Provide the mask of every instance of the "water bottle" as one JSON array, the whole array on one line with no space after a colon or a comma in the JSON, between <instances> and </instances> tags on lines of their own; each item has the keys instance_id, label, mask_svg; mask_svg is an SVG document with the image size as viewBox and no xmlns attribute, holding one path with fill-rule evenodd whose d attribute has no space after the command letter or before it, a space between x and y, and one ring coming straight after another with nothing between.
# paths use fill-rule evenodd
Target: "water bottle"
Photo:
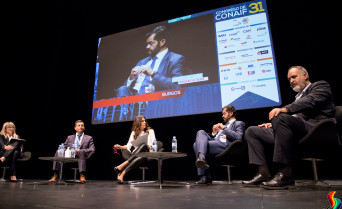
<instances>
[{"instance_id":1,"label":"water bottle","mask_svg":"<svg viewBox=\"0 0 342 209\"><path fill-rule=\"evenodd\" d=\"M59 144L57 151L57 157L60 157L60 153L61 147Z\"/></svg>"},{"instance_id":2,"label":"water bottle","mask_svg":"<svg viewBox=\"0 0 342 209\"><path fill-rule=\"evenodd\" d=\"M71 148L71 158L75 158L75 148L74 143Z\"/></svg>"},{"instance_id":3,"label":"water bottle","mask_svg":"<svg viewBox=\"0 0 342 209\"><path fill-rule=\"evenodd\" d=\"M177 141L176 136L173 136L172 143L172 152L178 153L177 152Z\"/></svg>"},{"instance_id":4,"label":"water bottle","mask_svg":"<svg viewBox=\"0 0 342 209\"><path fill-rule=\"evenodd\" d=\"M65 147L64 149L64 145L62 142L61 146L60 153L61 156L58 157L64 157Z\"/></svg>"},{"instance_id":5,"label":"water bottle","mask_svg":"<svg viewBox=\"0 0 342 209\"><path fill-rule=\"evenodd\" d=\"M152 145L152 152L157 152L158 148L157 144L157 140L155 139L154 138Z\"/></svg>"},{"instance_id":6,"label":"water bottle","mask_svg":"<svg viewBox=\"0 0 342 209\"><path fill-rule=\"evenodd\" d=\"M66 151L65 149L65 158L71 158L71 151L69 146Z\"/></svg>"},{"instance_id":7,"label":"water bottle","mask_svg":"<svg viewBox=\"0 0 342 209\"><path fill-rule=\"evenodd\" d=\"M59 145L57 152L57 157L63 157L62 149L62 145Z\"/></svg>"}]
</instances>

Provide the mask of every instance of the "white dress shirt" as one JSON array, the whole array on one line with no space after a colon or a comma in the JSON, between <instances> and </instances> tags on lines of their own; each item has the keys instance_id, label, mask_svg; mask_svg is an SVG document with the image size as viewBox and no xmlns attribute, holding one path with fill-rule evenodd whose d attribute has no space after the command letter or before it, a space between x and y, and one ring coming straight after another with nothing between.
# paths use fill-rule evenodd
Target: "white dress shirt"
<instances>
[{"instance_id":1,"label":"white dress shirt","mask_svg":"<svg viewBox=\"0 0 342 209\"><path fill-rule=\"evenodd\" d=\"M168 52L168 48L160 52L156 55L157 59L156 58L155 64L152 70L154 71L152 72L157 72L161 62L167 53ZM134 89L138 91L139 91L144 80L146 76L145 74L140 74L138 77L136 82L133 88ZM132 80L128 79L127 82L127 87L129 87L132 83L134 80L134 79ZM147 66L151 66L152 62L152 58L146 65Z\"/></svg>"},{"instance_id":2,"label":"white dress shirt","mask_svg":"<svg viewBox=\"0 0 342 209\"><path fill-rule=\"evenodd\" d=\"M153 129L149 129L148 139L147 141L149 146L152 147L152 143L155 138L155 134ZM126 146L128 151L131 152L132 145L131 143L134 139L134 135L135 133L136 132L132 131L130 137ZM140 136L147 134L143 131L142 130L139 134L139 136ZM134 151L136 148L133 150Z\"/></svg>"},{"instance_id":3,"label":"white dress shirt","mask_svg":"<svg viewBox=\"0 0 342 209\"><path fill-rule=\"evenodd\" d=\"M231 119L226 127L227 128L229 128L234 121L236 121L236 119ZM216 134L216 135L213 133L211 134L215 136L215 138L217 138L223 130L219 130Z\"/></svg>"},{"instance_id":4,"label":"white dress shirt","mask_svg":"<svg viewBox=\"0 0 342 209\"><path fill-rule=\"evenodd\" d=\"M298 93L295 97L295 101L296 101L301 98L304 93L311 84L310 82L303 90L302 92Z\"/></svg>"},{"instance_id":5,"label":"white dress shirt","mask_svg":"<svg viewBox=\"0 0 342 209\"><path fill-rule=\"evenodd\" d=\"M79 142L79 146L81 146L82 138L83 140L84 133L81 134L80 140L78 140L78 136L79 135L76 131L76 137L74 142L75 146L77 144L77 140Z\"/></svg>"}]
</instances>

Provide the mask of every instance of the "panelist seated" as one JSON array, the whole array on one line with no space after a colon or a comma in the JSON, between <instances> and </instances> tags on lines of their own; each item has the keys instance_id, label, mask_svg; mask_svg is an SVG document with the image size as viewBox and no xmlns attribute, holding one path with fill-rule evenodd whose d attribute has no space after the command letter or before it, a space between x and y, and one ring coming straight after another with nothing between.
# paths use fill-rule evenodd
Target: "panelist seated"
<instances>
[{"instance_id":1,"label":"panelist seated","mask_svg":"<svg viewBox=\"0 0 342 209\"><path fill-rule=\"evenodd\" d=\"M86 180L86 176L85 178L86 170L86 160L88 155L93 151L95 151L95 147L92 136L91 136L84 134L85 128L84 122L82 120L78 120L75 122L75 126L74 128L76 132L76 134L68 136L64 144L65 147L70 147L70 148L74 145L76 145L75 150L75 157L80 159L78 162L78 166L80 174L80 182L85 184ZM48 181L54 181L58 180L58 175L60 168L60 163L59 163L55 161L53 163L53 168L54 174L50 180ZM57 155L57 151L55 155L56 157Z\"/></svg>"},{"instance_id":2,"label":"panelist seated","mask_svg":"<svg viewBox=\"0 0 342 209\"><path fill-rule=\"evenodd\" d=\"M212 157L224 151L228 147L230 143L234 141L243 139L245 128L245 123L241 121L236 120L236 111L234 105L228 105L222 108L222 118L226 124L219 123L212 126L212 133L208 133L203 130L199 130L196 136L196 140L193 146L195 153L197 159L195 164L197 168L197 172L200 178L200 180L194 184L196 185L204 185L211 184L212 181L209 170L209 165L206 158L208 157Z\"/></svg>"},{"instance_id":3,"label":"panelist seated","mask_svg":"<svg viewBox=\"0 0 342 209\"><path fill-rule=\"evenodd\" d=\"M118 144L114 144L114 149L124 149L128 150L131 154L130 158L114 168L114 170L117 174L117 184L123 184L123 179L126 173L127 174L132 169L137 167L142 164L145 160L145 158L134 156L134 154L141 152L147 152L151 150L153 140L155 139L155 135L154 131L148 124L145 117L143 116L139 116L135 118L135 119L132 126L130 137L127 144L123 146ZM137 147L134 147L131 143L139 137L139 136L148 135L147 140L147 144L142 144Z\"/></svg>"},{"instance_id":4,"label":"panelist seated","mask_svg":"<svg viewBox=\"0 0 342 209\"><path fill-rule=\"evenodd\" d=\"M6 161L9 163L10 169L10 181L16 182L17 181L16 174L16 161L17 159L22 157L22 153L23 147L22 145L21 147L18 141L11 142L12 139L18 139L19 137L16 133L16 128L13 122L5 122L2 127L2 129L0 133L0 165Z\"/></svg>"},{"instance_id":5,"label":"panelist seated","mask_svg":"<svg viewBox=\"0 0 342 209\"><path fill-rule=\"evenodd\" d=\"M281 108L275 108L270 111L269 116L270 123L264 123L258 126L251 126L246 131L245 137L248 145L249 163L257 168L258 172L254 178L250 180L242 182L243 186L259 186L266 189L287 189L294 186L293 169L293 163L295 156L295 144L311 130L314 125L324 119L334 118L335 107L331 90L330 85L325 81L310 82L308 72L303 66L293 66L288 71L288 79L290 83L290 87L297 93L295 101ZM266 144L273 145L273 161L277 166L279 170L272 178L268 168L264 147Z\"/></svg>"}]
</instances>

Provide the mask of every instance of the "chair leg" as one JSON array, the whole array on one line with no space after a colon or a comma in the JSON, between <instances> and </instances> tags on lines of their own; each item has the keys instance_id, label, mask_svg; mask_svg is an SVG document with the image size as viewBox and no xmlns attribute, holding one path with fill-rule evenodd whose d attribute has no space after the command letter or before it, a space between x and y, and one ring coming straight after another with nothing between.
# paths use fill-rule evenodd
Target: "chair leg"
<instances>
[{"instance_id":1,"label":"chair leg","mask_svg":"<svg viewBox=\"0 0 342 209\"><path fill-rule=\"evenodd\" d=\"M228 184L232 184L231 178L230 165L225 166L227 167L228 180Z\"/></svg>"},{"instance_id":2,"label":"chair leg","mask_svg":"<svg viewBox=\"0 0 342 209\"><path fill-rule=\"evenodd\" d=\"M317 166L316 160L314 157L312 160L312 165L314 176L314 181L318 181L318 177Z\"/></svg>"},{"instance_id":3,"label":"chair leg","mask_svg":"<svg viewBox=\"0 0 342 209\"><path fill-rule=\"evenodd\" d=\"M324 161L321 159L311 158L307 158L302 160L310 160L312 163L313 172L314 176L314 180L313 181L305 182L300 182L296 183L296 185L301 186L317 186L326 187L330 188L330 184L327 183L323 181L320 181L318 177L317 166L317 161Z\"/></svg>"},{"instance_id":4,"label":"chair leg","mask_svg":"<svg viewBox=\"0 0 342 209\"><path fill-rule=\"evenodd\" d=\"M314 175L314 180L315 184L313 185L325 187L329 187L330 189L330 184L327 183L319 180L318 178L317 165L316 163L317 159L313 158L312 160L312 164Z\"/></svg>"},{"instance_id":5,"label":"chair leg","mask_svg":"<svg viewBox=\"0 0 342 209\"><path fill-rule=\"evenodd\" d=\"M230 168L234 166L230 165L222 165L222 166L227 168L227 173L228 177L227 181L213 181L213 184L227 184L231 185L232 184L231 177L231 173Z\"/></svg>"},{"instance_id":6,"label":"chair leg","mask_svg":"<svg viewBox=\"0 0 342 209\"><path fill-rule=\"evenodd\" d=\"M145 181L146 168L147 169L149 168L147 167L140 167L138 168L142 169L142 181Z\"/></svg>"},{"instance_id":7,"label":"chair leg","mask_svg":"<svg viewBox=\"0 0 342 209\"><path fill-rule=\"evenodd\" d=\"M65 182L70 183L80 183L80 180L77 180L77 173L79 169L77 168L71 168L74 172L74 178L73 179L65 180Z\"/></svg>"},{"instance_id":8,"label":"chair leg","mask_svg":"<svg viewBox=\"0 0 342 209\"><path fill-rule=\"evenodd\" d=\"M2 177L0 180L2 182L7 181L5 180L6 170L10 167L2 167L3 170Z\"/></svg>"},{"instance_id":9,"label":"chair leg","mask_svg":"<svg viewBox=\"0 0 342 209\"><path fill-rule=\"evenodd\" d=\"M72 168L74 171L74 180L76 183L76 180L78 168Z\"/></svg>"},{"instance_id":10,"label":"chair leg","mask_svg":"<svg viewBox=\"0 0 342 209\"><path fill-rule=\"evenodd\" d=\"M140 167L138 168L142 170L142 180L136 180L128 181L129 184L141 182L146 182L146 177L145 179L146 173L146 169L148 169L148 167Z\"/></svg>"}]
</instances>

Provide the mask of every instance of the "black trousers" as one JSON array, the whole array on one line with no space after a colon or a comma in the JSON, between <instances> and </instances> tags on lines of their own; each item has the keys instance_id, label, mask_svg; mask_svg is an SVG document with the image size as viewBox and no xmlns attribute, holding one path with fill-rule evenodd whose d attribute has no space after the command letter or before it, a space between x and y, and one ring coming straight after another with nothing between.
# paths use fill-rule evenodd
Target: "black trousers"
<instances>
[{"instance_id":1,"label":"black trousers","mask_svg":"<svg viewBox=\"0 0 342 209\"><path fill-rule=\"evenodd\" d=\"M128 159L129 165L123 170L127 173L131 170L138 167L140 165L147 159L145 158L134 156L134 154L141 152L147 152L148 150L147 145L145 144L143 144L140 146L132 152L132 154Z\"/></svg>"},{"instance_id":2,"label":"black trousers","mask_svg":"<svg viewBox=\"0 0 342 209\"><path fill-rule=\"evenodd\" d=\"M21 154L20 147L18 142L15 142L11 144L13 147L13 149L11 150L0 151L0 157L5 157L6 159L6 165L8 162L10 169L10 176L16 176L16 163L18 158L21 158Z\"/></svg>"},{"instance_id":3,"label":"black trousers","mask_svg":"<svg viewBox=\"0 0 342 209\"><path fill-rule=\"evenodd\" d=\"M288 165L292 165L294 157L294 148L297 141L301 138L305 136L312 127L312 126L307 123L301 119L287 114L280 114L271 120L272 128L268 128L255 126L252 126L247 129L245 133L245 138L248 144L249 162L250 164L261 165L267 166L264 145L269 144L274 145L273 162Z\"/></svg>"}]
</instances>

